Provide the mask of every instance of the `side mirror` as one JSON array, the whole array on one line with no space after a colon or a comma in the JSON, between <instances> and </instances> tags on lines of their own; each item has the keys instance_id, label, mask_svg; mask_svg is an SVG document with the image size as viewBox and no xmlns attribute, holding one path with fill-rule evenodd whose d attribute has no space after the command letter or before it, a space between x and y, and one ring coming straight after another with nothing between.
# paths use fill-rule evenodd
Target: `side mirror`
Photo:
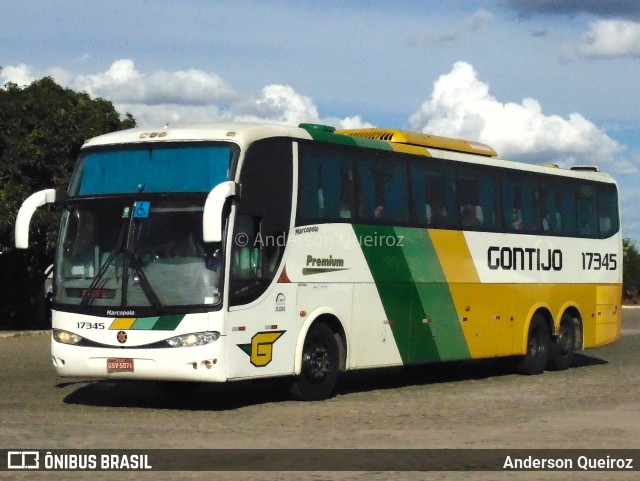
<instances>
[{"instance_id":1,"label":"side mirror","mask_svg":"<svg viewBox=\"0 0 640 481\"><path fill-rule=\"evenodd\" d=\"M227 181L217 185L211 190L205 202L203 216L203 241L209 243L222 241L222 216L225 203L228 198L237 195L239 187L234 181Z\"/></svg>"},{"instance_id":2,"label":"side mirror","mask_svg":"<svg viewBox=\"0 0 640 481\"><path fill-rule=\"evenodd\" d=\"M55 189L46 189L33 194L25 200L19 210L16 221L15 228L15 246L19 249L27 249L29 246L29 228L31 219L36 209L46 204L55 203L56 199L56 193Z\"/></svg>"}]
</instances>

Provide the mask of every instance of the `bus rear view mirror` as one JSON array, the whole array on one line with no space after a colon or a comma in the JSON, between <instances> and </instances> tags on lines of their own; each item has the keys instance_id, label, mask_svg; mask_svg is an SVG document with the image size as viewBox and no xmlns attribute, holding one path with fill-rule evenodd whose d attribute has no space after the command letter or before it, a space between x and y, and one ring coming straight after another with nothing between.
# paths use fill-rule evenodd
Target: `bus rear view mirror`
<instances>
[{"instance_id":1,"label":"bus rear view mirror","mask_svg":"<svg viewBox=\"0 0 640 481\"><path fill-rule=\"evenodd\" d=\"M232 181L227 181L219 184L210 191L205 202L203 217L203 239L205 243L222 242L222 218L224 206L227 199L236 195L239 190L238 185Z\"/></svg>"},{"instance_id":2,"label":"bus rear view mirror","mask_svg":"<svg viewBox=\"0 0 640 481\"><path fill-rule=\"evenodd\" d=\"M55 203L56 199L56 189L46 189L33 194L25 200L19 210L16 221L15 228L15 246L19 249L27 249L29 246L29 228L32 217L37 208L47 204Z\"/></svg>"}]
</instances>

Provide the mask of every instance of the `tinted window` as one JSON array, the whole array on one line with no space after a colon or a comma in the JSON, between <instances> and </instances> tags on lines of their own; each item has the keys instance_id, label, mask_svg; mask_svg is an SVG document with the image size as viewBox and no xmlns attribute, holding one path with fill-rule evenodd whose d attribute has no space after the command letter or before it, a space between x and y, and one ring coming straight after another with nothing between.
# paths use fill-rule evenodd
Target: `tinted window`
<instances>
[{"instance_id":1,"label":"tinted window","mask_svg":"<svg viewBox=\"0 0 640 481\"><path fill-rule=\"evenodd\" d=\"M415 223L420 226L428 226L434 228L445 228L456 224L457 218L456 200L454 186L454 173L453 166L434 162L430 159L411 160L410 167L412 216Z\"/></svg>"},{"instance_id":2,"label":"tinted window","mask_svg":"<svg viewBox=\"0 0 640 481\"><path fill-rule=\"evenodd\" d=\"M238 202L232 246L231 259L231 280L230 293L231 305L247 303L257 299L269 286L277 271L284 252L288 236L291 211L292 181L292 147L290 141L279 139L269 139L254 143L249 149L244 160L240 176L241 196Z\"/></svg>"},{"instance_id":3,"label":"tinted window","mask_svg":"<svg viewBox=\"0 0 640 481\"><path fill-rule=\"evenodd\" d=\"M124 193L179 192L209 192L213 187L229 178L229 170L236 153L236 147L231 144L193 145L150 144L146 146L115 150L91 150L83 153L72 179L69 191L71 195L91 195Z\"/></svg>"},{"instance_id":4,"label":"tinted window","mask_svg":"<svg viewBox=\"0 0 640 481\"><path fill-rule=\"evenodd\" d=\"M561 234L567 226L567 214L565 206L566 200L563 194L562 184L558 180L550 179L544 179L541 183L541 202L540 202L542 226L544 232L551 234Z\"/></svg>"},{"instance_id":5,"label":"tinted window","mask_svg":"<svg viewBox=\"0 0 640 481\"><path fill-rule=\"evenodd\" d=\"M499 225L498 192L498 180L491 170L471 167L469 168L460 168L456 182L459 206L459 224L462 229L494 229Z\"/></svg>"},{"instance_id":6,"label":"tinted window","mask_svg":"<svg viewBox=\"0 0 640 481\"><path fill-rule=\"evenodd\" d=\"M390 158L373 152L358 158L358 210L360 219L368 221L407 223L409 219L408 202L408 188L406 164L403 160Z\"/></svg>"},{"instance_id":7,"label":"tinted window","mask_svg":"<svg viewBox=\"0 0 640 481\"><path fill-rule=\"evenodd\" d=\"M300 142L299 183L297 225L319 222L377 222L420 227L509 232L602 238L614 234L619 228L616 186L562 177L416 156L343 146Z\"/></svg>"},{"instance_id":8,"label":"tinted window","mask_svg":"<svg viewBox=\"0 0 640 481\"><path fill-rule=\"evenodd\" d=\"M618 205L617 198L617 192L614 185L603 185L599 187L598 198L598 220L599 232L601 237L609 237L618 231L619 227Z\"/></svg>"},{"instance_id":9,"label":"tinted window","mask_svg":"<svg viewBox=\"0 0 640 481\"><path fill-rule=\"evenodd\" d=\"M597 195L595 185L580 185L578 189L578 196L577 200L578 210L578 230L580 235L590 237L598 235L597 214Z\"/></svg>"},{"instance_id":10,"label":"tinted window","mask_svg":"<svg viewBox=\"0 0 640 481\"><path fill-rule=\"evenodd\" d=\"M502 183L503 208L504 228L509 231L513 231L536 232L540 227L538 204L537 182L534 176L518 176L506 175Z\"/></svg>"},{"instance_id":11,"label":"tinted window","mask_svg":"<svg viewBox=\"0 0 640 481\"><path fill-rule=\"evenodd\" d=\"M301 143L300 148L298 207L297 218L297 226L322 221L349 219L353 216L352 208L354 192L352 162L350 152L320 145Z\"/></svg>"}]
</instances>

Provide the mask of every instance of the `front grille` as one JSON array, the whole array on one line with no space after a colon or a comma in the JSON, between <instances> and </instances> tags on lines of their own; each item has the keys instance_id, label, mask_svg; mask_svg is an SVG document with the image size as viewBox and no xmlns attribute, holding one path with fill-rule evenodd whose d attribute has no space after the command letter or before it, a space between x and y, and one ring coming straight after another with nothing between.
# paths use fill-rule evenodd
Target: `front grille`
<instances>
[{"instance_id":1,"label":"front grille","mask_svg":"<svg viewBox=\"0 0 640 481\"><path fill-rule=\"evenodd\" d=\"M170 348L166 341L160 341L148 344L132 346L128 346L120 345L116 346L107 344L100 343L86 339L82 339L84 340L75 345L83 347L101 348L118 349L126 350L127 349L149 349L166 348Z\"/></svg>"}]
</instances>

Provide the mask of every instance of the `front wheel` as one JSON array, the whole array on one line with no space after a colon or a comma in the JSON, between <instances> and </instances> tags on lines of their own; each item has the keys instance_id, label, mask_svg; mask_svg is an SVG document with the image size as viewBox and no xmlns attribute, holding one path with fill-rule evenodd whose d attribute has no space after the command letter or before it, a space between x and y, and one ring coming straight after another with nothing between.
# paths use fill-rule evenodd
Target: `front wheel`
<instances>
[{"instance_id":1,"label":"front wheel","mask_svg":"<svg viewBox=\"0 0 640 481\"><path fill-rule=\"evenodd\" d=\"M535 375L542 374L546 368L550 356L551 344L550 334L545 321L541 315L536 314L531 321L528 334L527 349L526 353L520 360L517 367L518 372L528 375Z\"/></svg>"},{"instance_id":2,"label":"front wheel","mask_svg":"<svg viewBox=\"0 0 640 481\"><path fill-rule=\"evenodd\" d=\"M295 381L291 389L291 393L296 399L308 401L322 400L331 397L335 387L339 370L339 349L336 338L330 328L324 324L317 324L310 329L305 340L302 355L302 366L301 373Z\"/></svg>"},{"instance_id":3,"label":"front wheel","mask_svg":"<svg viewBox=\"0 0 640 481\"><path fill-rule=\"evenodd\" d=\"M570 367L573 363L575 355L576 341L576 319L569 315L565 314L561 319L558 335L554 339L551 345L549 364L549 368L553 370L564 370Z\"/></svg>"}]
</instances>

